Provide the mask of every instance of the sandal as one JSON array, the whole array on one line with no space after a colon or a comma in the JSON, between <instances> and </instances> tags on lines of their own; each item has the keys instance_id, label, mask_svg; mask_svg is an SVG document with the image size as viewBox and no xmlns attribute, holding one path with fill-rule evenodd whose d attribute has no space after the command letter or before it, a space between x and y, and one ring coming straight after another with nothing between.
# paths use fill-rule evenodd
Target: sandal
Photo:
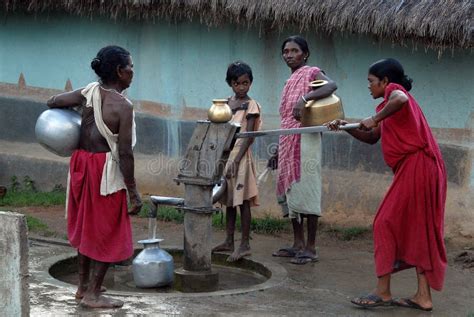
<instances>
[{"instance_id":1,"label":"sandal","mask_svg":"<svg viewBox=\"0 0 474 317\"><path fill-rule=\"evenodd\" d=\"M299 252L294 258L290 260L290 263L299 265L303 265L307 263L317 262L319 261L319 257L317 254L313 254L306 251L307 252Z\"/></svg>"},{"instance_id":2,"label":"sandal","mask_svg":"<svg viewBox=\"0 0 474 317\"><path fill-rule=\"evenodd\" d=\"M351 302L352 303L356 305L361 307L368 308L382 306L390 306L394 303L392 299L388 300L384 300L379 296L375 294L369 294L364 296L352 299Z\"/></svg>"},{"instance_id":3,"label":"sandal","mask_svg":"<svg viewBox=\"0 0 474 317\"><path fill-rule=\"evenodd\" d=\"M426 307L428 308L423 307L417 303L412 300L408 298L402 298L394 300L393 299L393 304L400 307L403 307L416 309L424 311L432 311L433 309L433 307Z\"/></svg>"},{"instance_id":4,"label":"sandal","mask_svg":"<svg viewBox=\"0 0 474 317\"><path fill-rule=\"evenodd\" d=\"M272 254L272 256L277 257L295 257L296 255L300 250L292 247L288 247L286 248L282 248Z\"/></svg>"}]
</instances>

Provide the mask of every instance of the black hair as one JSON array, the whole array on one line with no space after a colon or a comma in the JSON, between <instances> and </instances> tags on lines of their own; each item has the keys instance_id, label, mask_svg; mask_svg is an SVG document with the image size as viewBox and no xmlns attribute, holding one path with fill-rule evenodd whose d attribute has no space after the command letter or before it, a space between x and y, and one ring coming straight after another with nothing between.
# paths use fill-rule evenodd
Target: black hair
<instances>
[{"instance_id":1,"label":"black hair","mask_svg":"<svg viewBox=\"0 0 474 317\"><path fill-rule=\"evenodd\" d=\"M302 51L307 54L307 58L309 58L310 54L310 53L307 41L302 37L298 35L294 35L287 38L283 41L281 48L281 53L283 54L284 49L285 45L289 42L293 42L297 44Z\"/></svg>"},{"instance_id":2,"label":"black hair","mask_svg":"<svg viewBox=\"0 0 474 317\"><path fill-rule=\"evenodd\" d=\"M369 67L369 73L377 77L378 79L383 80L384 77L387 77L388 81L390 82L399 84L404 87L407 91L411 91L413 80L405 75L404 70L401 64L396 60L392 58L386 58L388 59L383 59L376 62Z\"/></svg>"},{"instance_id":3,"label":"black hair","mask_svg":"<svg viewBox=\"0 0 474 317\"><path fill-rule=\"evenodd\" d=\"M229 64L226 75L226 82L227 82L230 87L233 79L235 81L241 76L247 74L250 80L250 82L253 82L253 76L252 71L249 65L241 61L236 61L230 64Z\"/></svg>"},{"instance_id":4,"label":"black hair","mask_svg":"<svg viewBox=\"0 0 474 317\"><path fill-rule=\"evenodd\" d=\"M97 54L97 56L93 59L91 63L91 67L95 72L100 79L102 83L106 84L114 82L118 79L117 74L117 65L119 68L123 68L127 66L129 62L130 53L125 49L118 46L111 45L102 48Z\"/></svg>"}]
</instances>

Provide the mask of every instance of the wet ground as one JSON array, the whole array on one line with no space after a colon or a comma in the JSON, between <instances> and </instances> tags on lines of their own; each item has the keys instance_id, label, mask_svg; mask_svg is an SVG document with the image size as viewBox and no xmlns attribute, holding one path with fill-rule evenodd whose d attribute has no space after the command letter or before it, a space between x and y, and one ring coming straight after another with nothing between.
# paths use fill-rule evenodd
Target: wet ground
<instances>
[{"instance_id":1,"label":"wet ground","mask_svg":"<svg viewBox=\"0 0 474 317\"><path fill-rule=\"evenodd\" d=\"M61 244L52 244L33 239L30 243L30 282L31 316L79 315L89 316L170 315L214 315L239 316L243 315L284 316L435 316L474 316L474 270L464 267L453 260L463 249L449 246L448 250L450 263L447 271L445 289L441 292L433 292L434 312L430 313L404 308L392 307L376 308L369 310L357 308L350 303L350 298L369 292L375 284L371 241L369 236L353 241L342 241L329 234L321 233L318 237L320 262L300 266L291 264L288 258L277 258L271 256L272 251L291 243L292 236L288 234L270 235L253 234L251 243L253 257L281 265L287 272L287 277L276 286L264 290L235 295L207 296L136 296L116 297L125 301L125 305L121 309L109 310L87 310L80 307L74 298L74 287L66 287L59 285L43 274L41 264L44 259L67 254L74 254L74 250ZM50 229L55 232L54 239L64 242L65 232L64 210L55 206L54 208L29 208L22 211L45 221ZM392 288L394 297L408 296L416 290L416 276L414 270L407 270L393 276ZM181 224L159 222L158 236L165 238L162 247L182 247L183 238ZM133 218L134 242L147 237L147 219ZM223 231L215 231L213 241L217 243L224 238Z\"/></svg>"}]
</instances>

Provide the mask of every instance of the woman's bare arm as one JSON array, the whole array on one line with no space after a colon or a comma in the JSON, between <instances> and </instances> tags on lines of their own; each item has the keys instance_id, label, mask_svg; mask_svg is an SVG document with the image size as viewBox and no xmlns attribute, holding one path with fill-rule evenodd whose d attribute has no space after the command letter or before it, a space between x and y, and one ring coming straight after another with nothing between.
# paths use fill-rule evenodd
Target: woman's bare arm
<instances>
[{"instance_id":1,"label":"woman's bare arm","mask_svg":"<svg viewBox=\"0 0 474 317\"><path fill-rule=\"evenodd\" d=\"M55 95L48 99L47 104L48 108L57 108L72 107L84 105L83 104L86 98L81 94L82 88L76 90Z\"/></svg>"},{"instance_id":2,"label":"woman's bare arm","mask_svg":"<svg viewBox=\"0 0 474 317\"><path fill-rule=\"evenodd\" d=\"M337 84L335 82L325 75L320 71L316 76L316 80L324 80L328 82L327 84L320 87L311 91L305 95L303 96L307 101L314 100L318 100L329 96L335 92L337 88Z\"/></svg>"}]
</instances>

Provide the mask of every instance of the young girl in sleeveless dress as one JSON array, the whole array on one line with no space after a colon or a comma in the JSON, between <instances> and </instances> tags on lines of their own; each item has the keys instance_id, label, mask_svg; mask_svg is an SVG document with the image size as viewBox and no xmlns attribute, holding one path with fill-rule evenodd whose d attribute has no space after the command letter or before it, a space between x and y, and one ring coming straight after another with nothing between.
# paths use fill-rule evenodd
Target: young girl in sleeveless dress
<instances>
[{"instance_id":1,"label":"young girl in sleeveless dress","mask_svg":"<svg viewBox=\"0 0 474 317\"><path fill-rule=\"evenodd\" d=\"M234 252L228 257L227 261L231 262L236 261L245 256L250 255L250 249L249 238L251 218L251 207L259 205L258 200L258 193L256 177L256 171L250 147L253 142L253 138L246 138L237 140L231 153L224 171L226 191L219 201L226 206L226 238L224 242L213 249L213 252L226 251ZM237 61L229 65L227 72L226 81L235 94L229 98L228 103L232 110L233 114L231 122L240 124L241 127L240 132L258 131L261 127L260 105L247 95L253 80L252 69L245 63ZM241 226L242 236L240 246L234 250L234 234L235 228L237 207L240 207L241 217Z\"/></svg>"}]
</instances>

